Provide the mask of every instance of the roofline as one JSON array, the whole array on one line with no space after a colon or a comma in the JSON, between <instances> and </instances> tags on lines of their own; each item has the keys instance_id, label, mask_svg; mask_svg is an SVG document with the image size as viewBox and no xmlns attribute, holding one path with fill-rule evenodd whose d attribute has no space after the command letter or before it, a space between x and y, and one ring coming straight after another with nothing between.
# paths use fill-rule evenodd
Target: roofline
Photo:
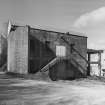
<instances>
[{"instance_id":1,"label":"roofline","mask_svg":"<svg viewBox=\"0 0 105 105\"><path fill-rule=\"evenodd\" d=\"M67 35L79 37L89 38L86 36L79 35L82 34L82 33L77 32L75 33L74 31L70 32L65 32L67 33L56 31L48 30L37 28L32 27L29 25L20 26L18 25L14 25L12 26L21 27L25 27L26 26L33 29L43 31L49 32L62 34ZM77 34L76 35L76 33L77 33Z\"/></svg>"},{"instance_id":2,"label":"roofline","mask_svg":"<svg viewBox=\"0 0 105 105\"><path fill-rule=\"evenodd\" d=\"M37 28L35 28L28 26L33 29L38 30L49 32L57 33L67 35L73 36L82 37L89 38L87 36L77 35L74 33L70 33L70 31L68 35L68 32L64 33L65 32L60 32L56 31L48 30ZM80 33L79 32L79 34L80 34Z\"/></svg>"}]
</instances>

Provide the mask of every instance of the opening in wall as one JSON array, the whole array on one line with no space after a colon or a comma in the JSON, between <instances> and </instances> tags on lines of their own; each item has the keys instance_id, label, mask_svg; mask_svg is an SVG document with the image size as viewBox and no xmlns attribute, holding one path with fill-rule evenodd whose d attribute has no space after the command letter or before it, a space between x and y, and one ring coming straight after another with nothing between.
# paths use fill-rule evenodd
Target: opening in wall
<instances>
[{"instance_id":1,"label":"opening in wall","mask_svg":"<svg viewBox=\"0 0 105 105\"><path fill-rule=\"evenodd\" d=\"M56 48L56 56L61 57L65 57L66 55L66 47L61 45L57 45Z\"/></svg>"}]
</instances>

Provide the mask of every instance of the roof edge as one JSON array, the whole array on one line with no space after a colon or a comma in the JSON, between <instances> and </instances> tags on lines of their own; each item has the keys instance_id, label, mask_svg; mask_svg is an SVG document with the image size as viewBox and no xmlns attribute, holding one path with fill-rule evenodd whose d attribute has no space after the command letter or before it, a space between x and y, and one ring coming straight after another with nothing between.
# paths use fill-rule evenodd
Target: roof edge
<instances>
[{"instance_id":1,"label":"roof edge","mask_svg":"<svg viewBox=\"0 0 105 105\"><path fill-rule=\"evenodd\" d=\"M13 26L20 27L29 27L33 29L38 30L49 32L57 33L67 35L73 36L82 37L89 38L86 36L84 36L83 33L81 33L75 31L65 32L66 33L62 32L49 30L38 28L31 27L30 25L18 25L12 24ZM81 35L79 34L83 34Z\"/></svg>"}]
</instances>

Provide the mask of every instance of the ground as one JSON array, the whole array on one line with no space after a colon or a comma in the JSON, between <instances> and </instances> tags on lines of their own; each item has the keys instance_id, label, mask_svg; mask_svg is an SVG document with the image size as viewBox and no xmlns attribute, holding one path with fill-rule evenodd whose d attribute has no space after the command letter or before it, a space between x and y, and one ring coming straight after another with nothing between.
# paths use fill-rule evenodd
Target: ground
<instances>
[{"instance_id":1,"label":"ground","mask_svg":"<svg viewBox=\"0 0 105 105\"><path fill-rule=\"evenodd\" d=\"M27 78L29 79L19 78L17 76L17 78L5 75L6 74L0 74L0 105L104 105L105 103L105 82L97 81L99 80L86 79L88 78L76 80L70 81L55 81L57 82L49 81L38 80L32 79L34 80Z\"/></svg>"}]
</instances>

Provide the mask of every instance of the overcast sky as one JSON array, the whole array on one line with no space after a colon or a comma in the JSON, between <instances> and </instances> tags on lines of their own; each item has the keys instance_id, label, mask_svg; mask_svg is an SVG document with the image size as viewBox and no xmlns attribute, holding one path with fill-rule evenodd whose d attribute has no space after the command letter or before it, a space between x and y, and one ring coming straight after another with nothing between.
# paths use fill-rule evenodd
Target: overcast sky
<instances>
[{"instance_id":1,"label":"overcast sky","mask_svg":"<svg viewBox=\"0 0 105 105\"><path fill-rule=\"evenodd\" d=\"M2 24L10 20L15 23L26 24L31 25L37 27L41 27L42 29L46 29L46 28L57 31L65 31L63 32L74 30L82 32L84 32L86 37L87 35L88 37L88 47L91 48L97 48L99 49L104 48L105 50L105 0L0 0L0 25L2 30Z\"/></svg>"}]
</instances>

